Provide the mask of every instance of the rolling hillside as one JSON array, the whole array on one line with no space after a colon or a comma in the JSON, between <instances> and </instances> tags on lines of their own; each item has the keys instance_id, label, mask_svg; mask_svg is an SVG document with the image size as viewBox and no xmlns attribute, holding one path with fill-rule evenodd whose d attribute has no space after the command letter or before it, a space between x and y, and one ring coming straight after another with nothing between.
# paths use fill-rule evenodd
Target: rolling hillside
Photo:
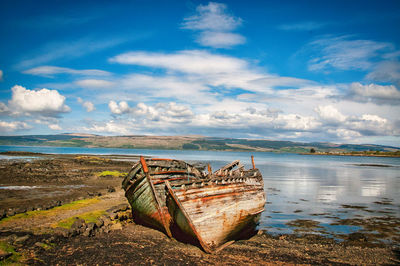
<instances>
[{"instance_id":1,"label":"rolling hillside","mask_svg":"<svg viewBox=\"0 0 400 266\"><path fill-rule=\"evenodd\" d=\"M103 136L87 134L59 134L57 135L35 135L13 136L0 136L0 145L50 146L79 147L96 147L119 148L146 149L178 149L201 150L238 151L260 151L283 152L306 153L313 149L319 152L330 152L337 153L360 152L372 151L387 152L392 152L399 151L400 149L395 147L367 144L363 145L353 144L313 143L305 143L285 141L222 138L218 138L199 136L141 136L137 135L129 136Z\"/></svg>"}]
</instances>

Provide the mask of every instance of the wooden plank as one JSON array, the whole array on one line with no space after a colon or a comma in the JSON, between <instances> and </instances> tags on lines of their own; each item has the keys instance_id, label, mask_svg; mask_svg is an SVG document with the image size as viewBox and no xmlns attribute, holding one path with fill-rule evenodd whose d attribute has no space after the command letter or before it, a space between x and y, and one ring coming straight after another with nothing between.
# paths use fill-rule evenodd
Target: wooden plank
<instances>
[{"instance_id":1,"label":"wooden plank","mask_svg":"<svg viewBox=\"0 0 400 266\"><path fill-rule=\"evenodd\" d=\"M207 182L204 186L199 188L188 186L184 189L179 187L172 189L176 198L180 203L180 209L184 210L192 225L205 244L214 252L221 249L219 248L228 241L232 240L245 228L251 224L255 224L259 218L259 214L264 208L265 200L265 196L263 188L259 182L255 185L248 185L244 182L239 182L228 184L216 184L213 182Z\"/></svg>"},{"instance_id":2,"label":"wooden plank","mask_svg":"<svg viewBox=\"0 0 400 266\"><path fill-rule=\"evenodd\" d=\"M224 166L214 172L214 175L220 175L224 174L223 172L228 170L228 171L232 169L240 163L240 161L238 160L236 160Z\"/></svg>"},{"instance_id":3,"label":"wooden plank","mask_svg":"<svg viewBox=\"0 0 400 266\"><path fill-rule=\"evenodd\" d=\"M186 219L186 220L192 231L199 241L200 244L204 250L205 251L208 253L212 253L212 251L209 247L202 239L201 235L198 234L190 218L187 214L185 210L181 204L179 200L174 193L173 189L172 189L170 184L169 181L166 181L165 183L168 190L170 196L171 196L178 208L183 214Z\"/></svg>"},{"instance_id":4,"label":"wooden plank","mask_svg":"<svg viewBox=\"0 0 400 266\"><path fill-rule=\"evenodd\" d=\"M146 175L146 178L149 183L151 188L152 194L156 203L158 212L165 230L165 231L170 238L172 237L171 230L170 232L169 224L166 220L161 205L160 201L157 195L156 190L153 183L152 183L148 170L146 163L146 162L143 157L140 157L140 161L142 165L142 167Z\"/></svg>"}]
</instances>

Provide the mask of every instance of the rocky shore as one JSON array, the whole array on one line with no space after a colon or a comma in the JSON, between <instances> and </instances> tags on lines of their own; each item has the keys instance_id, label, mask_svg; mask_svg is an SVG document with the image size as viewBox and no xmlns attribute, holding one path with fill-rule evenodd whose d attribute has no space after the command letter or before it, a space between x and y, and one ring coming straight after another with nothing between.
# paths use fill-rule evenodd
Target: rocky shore
<instances>
[{"instance_id":1,"label":"rocky shore","mask_svg":"<svg viewBox=\"0 0 400 266\"><path fill-rule=\"evenodd\" d=\"M263 265L310 264L355 265L363 264L372 265L398 265L400 261L400 252L396 245L369 243L368 239L352 235L341 241L313 234L271 235L266 232L261 232L250 239L238 241L216 254L206 254L198 247L171 239L159 231L134 223L131 218L131 212L121 188L122 177L129 171L136 157L68 155L55 155L8 153L7 156L18 156L10 160L0 160L0 239L0 264L65 265L77 264L92 265L126 264L143 265ZM35 157L28 160L19 158L21 156Z\"/></svg>"}]
</instances>

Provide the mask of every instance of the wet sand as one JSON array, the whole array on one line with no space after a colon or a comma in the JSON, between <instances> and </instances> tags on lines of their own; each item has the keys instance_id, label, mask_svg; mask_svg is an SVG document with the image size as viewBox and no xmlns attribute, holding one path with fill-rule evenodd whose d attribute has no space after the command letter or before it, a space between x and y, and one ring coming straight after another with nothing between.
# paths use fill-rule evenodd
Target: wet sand
<instances>
[{"instance_id":1,"label":"wet sand","mask_svg":"<svg viewBox=\"0 0 400 266\"><path fill-rule=\"evenodd\" d=\"M13 153L7 155L30 156L38 158L30 161L20 160L1 160L0 165L0 187L20 186L20 190L0 189L0 263L18 263L40 265L56 264L65 265L75 264L96 265L122 264L139 265L205 265L238 265L335 264L345 265L376 264L398 265L400 261L398 238L389 244L373 240L367 232L344 235L340 241L318 235L312 229L318 228L318 224L313 221L293 221L291 225L300 229L295 234L285 235L272 235L267 232L261 232L249 239L238 241L216 254L206 254L199 247L179 242L169 238L161 232L133 223L128 205L121 188L122 174L128 172L137 157L65 155L46 155ZM383 229L386 234L398 235L398 224L391 221L383 221L387 227ZM366 225L378 222L361 219L354 221L337 221L344 223L356 223ZM356 206L343 206L344 210L358 207Z\"/></svg>"}]
</instances>

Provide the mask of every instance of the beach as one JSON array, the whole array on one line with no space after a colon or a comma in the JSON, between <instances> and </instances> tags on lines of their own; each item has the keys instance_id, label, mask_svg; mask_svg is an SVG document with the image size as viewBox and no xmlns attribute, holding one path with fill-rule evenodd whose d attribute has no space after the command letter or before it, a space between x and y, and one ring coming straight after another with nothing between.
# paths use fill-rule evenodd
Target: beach
<instances>
[{"instance_id":1,"label":"beach","mask_svg":"<svg viewBox=\"0 0 400 266\"><path fill-rule=\"evenodd\" d=\"M385 220L379 224L374 220L375 227L370 230L377 230L378 226L392 236L390 242L378 241L367 232L342 235L340 239L317 234L314 227L319 225L304 221L293 224L298 230L290 234L273 234L267 230L260 230L258 234L248 239L239 240L216 254L207 254L199 247L177 241L156 230L133 223L128 203L121 188L121 181L138 157L131 155L42 154L18 152L8 152L9 159L1 161L0 183L2 187L0 197L0 255L1 263L16 263L40 265L49 264L69 265L73 264L96 265L122 264L151 265L189 265L259 265L314 264L369 265L384 264L395 265L400 263L399 239L398 237L399 219L395 217ZM373 223L366 218L359 218L358 223L368 225ZM349 205L342 208L350 210L358 207ZM350 223L355 221L342 221Z\"/></svg>"}]
</instances>

